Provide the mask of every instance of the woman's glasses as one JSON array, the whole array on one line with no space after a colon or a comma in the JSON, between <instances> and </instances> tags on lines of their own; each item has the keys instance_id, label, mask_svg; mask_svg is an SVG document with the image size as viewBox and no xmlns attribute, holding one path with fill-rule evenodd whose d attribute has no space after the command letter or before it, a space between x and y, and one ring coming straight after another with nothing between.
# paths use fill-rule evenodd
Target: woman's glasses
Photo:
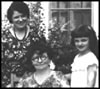
<instances>
[{"instance_id":1,"label":"woman's glasses","mask_svg":"<svg viewBox=\"0 0 100 89\"><path fill-rule=\"evenodd\" d=\"M37 62L41 62L47 60L48 58L47 54L44 54L40 55L36 54L32 57L32 61Z\"/></svg>"}]
</instances>

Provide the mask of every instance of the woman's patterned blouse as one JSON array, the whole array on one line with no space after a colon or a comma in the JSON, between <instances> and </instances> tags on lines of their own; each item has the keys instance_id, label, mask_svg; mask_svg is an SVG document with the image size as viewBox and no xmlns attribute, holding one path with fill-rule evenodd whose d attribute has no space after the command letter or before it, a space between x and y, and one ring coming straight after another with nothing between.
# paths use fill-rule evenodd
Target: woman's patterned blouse
<instances>
[{"instance_id":1,"label":"woman's patterned blouse","mask_svg":"<svg viewBox=\"0 0 100 89\"><path fill-rule=\"evenodd\" d=\"M49 74L51 75L47 78L40 84L36 81L33 73L30 74L26 76L23 76L23 78L21 78L19 82L16 86L17 87L32 87L37 88L50 87L48 88L52 87L50 88L55 87L69 87L67 79L60 71L53 71Z\"/></svg>"},{"instance_id":2,"label":"woman's patterned blouse","mask_svg":"<svg viewBox=\"0 0 100 89\"><path fill-rule=\"evenodd\" d=\"M28 48L30 45L31 44L37 41L42 39L42 35L40 38L39 36L37 32L38 32L36 28L32 28L32 30L30 26L29 28L29 32L30 31L27 38L23 39L24 40L19 40L13 36L9 30L10 29L14 28L12 26L9 28L3 29L1 33L2 37L1 38L2 46L1 44L2 49L2 53L0 54L2 54L2 58L1 62L2 66L2 87L4 87L10 83L10 77L11 73L14 73L18 76L22 76L24 74L25 70L23 66L23 64L25 61L23 57L24 57L28 49Z\"/></svg>"}]
</instances>

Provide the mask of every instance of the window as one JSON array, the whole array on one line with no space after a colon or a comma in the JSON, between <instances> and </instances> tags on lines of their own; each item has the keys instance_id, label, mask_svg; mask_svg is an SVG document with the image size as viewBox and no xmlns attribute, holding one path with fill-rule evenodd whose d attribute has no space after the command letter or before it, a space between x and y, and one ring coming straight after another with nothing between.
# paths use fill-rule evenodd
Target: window
<instances>
[{"instance_id":1,"label":"window","mask_svg":"<svg viewBox=\"0 0 100 89\"><path fill-rule=\"evenodd\" d=\"M52 18L52 20L56 20L57 23L60 23L60 27L61 26L66 23L67 23L66 28L66 29L71 31L72 30L76 27L80 25L81 24L86 24L91 25L91 9L92 11L91 6L91 2L87 1L88 2L82 1L78 1L74 2L70 1L63 2L59 1L61 2L50 2L50 18Z\"/></svg>"}]
</instances>

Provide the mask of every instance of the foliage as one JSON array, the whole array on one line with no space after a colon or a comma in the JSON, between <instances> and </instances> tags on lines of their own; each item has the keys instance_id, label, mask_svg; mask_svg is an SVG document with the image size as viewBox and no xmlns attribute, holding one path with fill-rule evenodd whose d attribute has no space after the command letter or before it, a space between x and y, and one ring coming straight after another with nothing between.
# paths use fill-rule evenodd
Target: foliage
<instances>
[{"instance_id":1,"label":"foliage","mask_svg":"<svg viewBox=\"0 0 100 89\"><path fill-rule=\"evenodd\" d=\"M36 4L31 3L29 4L30 10L30 25L31 27L35 27L36 28L35 32L36 30L40 36L41 35L44 34L45 26L45 24L43 22L43 17L44 19L43 14L44 16L42 5L41 7L41 2L38 1Z\"/></svg>"},{"instance_id":2,"label":"foliage","mask_svg":"<svg viewBox=\"0 0 100 89\"><path fill-rule=\"evenodd\" d=\"M56 65L56 69L62 71L64 73L72 72L71 71L70 63L71 64L73 60L73 59L77 52L75 48L71 45L71 33L69 29L63 28L64 29L66 29L62 31L62 27L61 28L59 24L61 23L56 23L54 22L52 26L53 27L49 29L49 39L48 43L54 50L56 54L54 58L54 62Z\"/></svg>"}]
</instances>

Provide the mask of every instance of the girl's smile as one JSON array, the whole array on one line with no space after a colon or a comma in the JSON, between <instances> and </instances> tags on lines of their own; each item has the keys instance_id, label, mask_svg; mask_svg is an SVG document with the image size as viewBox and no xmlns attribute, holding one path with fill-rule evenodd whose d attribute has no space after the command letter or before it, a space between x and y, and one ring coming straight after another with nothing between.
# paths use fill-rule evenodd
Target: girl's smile
<instances>
[{"instance_id":1,"label":"girl's smile","mask_svg":"<svg viewBox=\"0 0 100 89\"><path fill-rule=\"evenodd\" d=\"M84 52L88 50L89 48L89 38L87 37L78 37L74 39L76 47L79 51L80 52Z\"/></svg>"}]
</instances>

